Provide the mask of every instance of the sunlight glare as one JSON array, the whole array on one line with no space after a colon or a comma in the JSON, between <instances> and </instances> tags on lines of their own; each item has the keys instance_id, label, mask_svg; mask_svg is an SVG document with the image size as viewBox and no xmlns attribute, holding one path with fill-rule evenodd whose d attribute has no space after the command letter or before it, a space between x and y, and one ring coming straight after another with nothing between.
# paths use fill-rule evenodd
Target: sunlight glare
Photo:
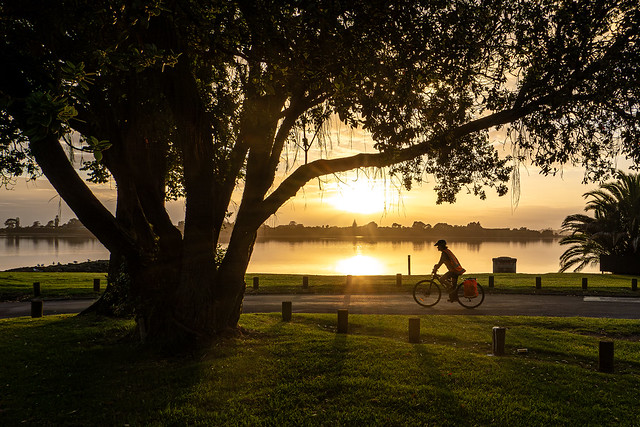
<instances>
[{"instance_id":1,"label":"sunlight glare","mask_svg":"<svg viewBox=\"0 0 640 427\"><path fill-rule=\"evenodd\" d=\"M386 205L386 195L384 185L374 180L361 178L353 181L349 184L339 183L335 190L335 195L331 196L328 201L335 209L348 212L363 214L368 214L385 211Z\"/></svg>"},{"instance_id":2,"label":"sunlight glare","mask_svg":"<svg viewBox=\"0 0 640 427\"><path fill-rule=\"evenodd\" d=\"M382 264L377 258L361 255L357 255L352 257L343 259L337 262L336 267L336 271L341 274L350 275L378 275L382 274L384 269Z\"/></svg>"}]
</instances>

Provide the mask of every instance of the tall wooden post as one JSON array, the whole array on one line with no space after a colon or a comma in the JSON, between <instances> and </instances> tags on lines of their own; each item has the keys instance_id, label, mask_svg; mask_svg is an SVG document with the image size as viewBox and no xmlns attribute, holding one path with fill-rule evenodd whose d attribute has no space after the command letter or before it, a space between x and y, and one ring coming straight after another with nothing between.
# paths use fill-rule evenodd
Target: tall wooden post
<instances>
[{"instance_id":1,"label":"tall wooden post","mask_svg":"<svg viewBox=\"0 0 640 427\"><path fill-rule=\"evenodd\" d=\"M337 330L338 333L345 333L345 335L348 331L348 310L346 309L338 309L337 312L338 323Z\"/></svg>"},{"instance_id":2,"label":"tall wooden post","mask_svg":"<svg viewBox=\"0 0 640 427\"><path fill-rule=\"evenodd\" d=\"M291 321L292 317L292 302L290 301L283 301L282 304L282 320L286 322Z\"/></svg>"},{"instance_id":3,"label":"tall wooden post","mask_svg":"<svg viewBox=\"0 0 640 427\"><path fill-rule=\"evenodd\" d=\"M600 372L613 373L614 371L614 341L599 341L599 360L598 369Z\"/></svg>"},{"instance_id":4,"label":"tall wooden post","mask_svg":"<svg viewBox=\"0 0 640 427\"><path fill-rule=\"evenodd\" d=\"M408 276L411 276L411 255L408 255L408 260L407 258L408 266Z\"/></svg>"},{"instance_id":5,"label":"tall wooden post","mask_svg":"<svg viewBox=\"0 0 640 427\"><path fill-rule=\"evenodd\" d=\"M420 341L420 318L409 318L409 342L412 343L419 343Z\"/></svg>"},{"instance_id":6,"label":"tall wooden post","mask_svg":"<svg viewBox=\"0 0 640 427\"><path fill-rule=\"evenodd\" d=\"M34 282L33 285L33 289L34 297L40 297L41 295L41 287L40 282Z\"/></svg>"},{"instance_id":7,"label":"tall wooden post","mask_svg":"<svg viewBox=\"0 0 640 427\"><path fill-rule=\"evenodd\" d=\"M33 299L31 302L31 317L34 318L39 318L43 316L43 301L40 299Z\"/></svg>"},{"instance_id":8,"label":"tall wooden post","mask_svg":"<svg viewBox=\"0 0 640 427\"><path fill-rule=\"evenodd\" d=\"M493 327L493 347L493 356L504 356L505 352L506 328L502 327Z\"/></svg>"}]
</instances>

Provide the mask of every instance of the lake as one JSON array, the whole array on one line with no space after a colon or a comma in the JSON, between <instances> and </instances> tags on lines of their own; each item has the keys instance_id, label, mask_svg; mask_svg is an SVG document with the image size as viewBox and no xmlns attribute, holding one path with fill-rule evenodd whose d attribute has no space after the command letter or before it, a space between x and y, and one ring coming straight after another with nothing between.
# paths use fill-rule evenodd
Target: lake
<instances>
[{"instance_id":1,"label":"lake","mask_svg":"<svg viewBox=\"0 0 640 427\"><path fill-rule=\"evenodd\" d=\"M439 258L439 253L431 242L382 242L322 240L318 241L279 241L271 240L256 243L252 259L248 269L248 273L283 273L321 275L351 274L356 275L389 275L408 272L408 256L411 256L411 274L428 274ZM556 272L559 266L558 260L565 248L560 246L557 240L540 240L536 241L479 241L451 242L449 246L469 273L492 272L492 257L509 256L517 259L517 273L539 273ZM91 260L108 259L108 252L97 240L88 238L33 238L0 236L0 270L42 264L49 265L55 263L63 264ZM586 272L599 272L597 265L584 270ZM439 271L444 272L444 267Z\"/></svg>"}]
</instances>

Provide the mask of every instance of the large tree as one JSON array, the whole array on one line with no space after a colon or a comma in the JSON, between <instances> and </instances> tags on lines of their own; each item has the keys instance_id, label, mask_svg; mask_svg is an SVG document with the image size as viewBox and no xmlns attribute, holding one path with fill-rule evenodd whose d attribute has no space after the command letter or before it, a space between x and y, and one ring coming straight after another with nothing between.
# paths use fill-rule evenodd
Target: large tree
<instances>
[{"instance_id":1,"label":"large tree","mask_svg":"<svg viewBox=\"0 0 640 427\"><path fill-rule=\"evenodd\" d=\"M0 136L0 166L5 183L15 175L43 173L78 217L111 252L112 277L121 277L120 295L133 305L142 338L174 342L205 340L237 327L245 288L244 277L259 226L309 181L317 177L358 168L387 167L407 185L428 173L435 177L439 201L453 201L462 187L482 196L487 185L505 194L510 158L501 158L489 139L489 130L504 128L517 161L527 159L549 174L568 161L586 165L590 180L607 176L614 155L622 154L637 162L640 158L638 108L639 101L640 15L637 1L466 0L374 1L234 1L158 0L151 2L92 0L57 1L5 0L0 6ZM316 158L286 170L282 180L276 179L286 145L297 138L306 154L318 131L331 116L370 133L377 151L340 158ZM111 177L117 183L117 207L114 215L104 208L78 174L63 147L72 145L94 153L95 160L85 166L94 182ZM232 193L239 185L242 190L229 246L221 263L214 262L219 232L229 211ZM166 199L184 195L186 206L184 235L179 234L163 207Z\"/></svg>"}]
</instances>

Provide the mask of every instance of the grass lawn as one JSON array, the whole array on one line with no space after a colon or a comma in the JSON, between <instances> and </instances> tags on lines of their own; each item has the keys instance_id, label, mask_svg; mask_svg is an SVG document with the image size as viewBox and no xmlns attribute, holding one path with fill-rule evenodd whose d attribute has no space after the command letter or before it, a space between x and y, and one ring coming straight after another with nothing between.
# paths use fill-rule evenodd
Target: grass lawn
<instances>
[{"instance_id":1,"label":"grass lawn","mask_svg":"<svg viewBox=\"0 0 640 427\"><path fill-rule=\"evenodd\" d=\"M96 297L98 294L93 291L93 279L101 279L101 291L106 287L106 273L72 273L58 272L54 273L34 272L0 272L0 301L15 300L25 300L33 297L34 286L33 282L40 282L41 294L42 298L77 298Z\"/></svg>"},{"instance_id":2,"label":"grass lawn","mask_svg":"<svg viewBox=\"0 0 640 427\"><path fill-rule=\"evenodd\" d=\"M612 294L627 296L640 296L640 291L631 292L632 276L604 274L559 273L537 274L502 273L492 274L476 274L470 273L462 277L475 277L486 291L501 293L549 293L601 295ZM401 286L397 285L397 276L353 276L348 286L346 276L308 276L308 287L303 289L303 275L261 274L248 274L245 278L247 285L247 294L261 294L268 293L297 294L306 293L315 294L351 294L411 292L416 282L431 277L426 275L401 276ZM489 289L489 276L494 276L494 289ZM536 277L541 277L541 289L536 289ZM587 291L582 289L582 278L587 278ZM253 289L254 277L258 277L258 289Z\"/></svg>"},{"instance_id":3,"label":"grass lawn","mask_svg":"<svg viewBox=\"0 0 640 427\"><path fill-rule=\"evenodd\" d=\"M0 320L0 418L3 425L392 425L634 425L640 424L637 395L640 385L640 320L456 316L421 316L421 344L407 343L408 316L349 315L349 334L336 334L336 315L320 314L294 315L293 322L282 322L279 314L243 315L240 323L249 331L240 338L224 340L197 354L179 357L165 356L132 341L133 322L86 316L51 316L39 319L23 318ZM615 374L597 372L599 340L610 339L615 341ZM506 357L490 357L492 326L506 326ZM527 354L517 354L517 348L528 348Z\"/></svg>"},{"instance_id":4,"label":"grass lawn","mask_svg":"<svg viewBox=\"0 0 640 427\"><path fill-rule=\"evenodd\" d=\"M640 296L640 291L632 292L631 287L632 276L604 274L552 273L538 275L532 274L471 274L463 276L477 278L487 291L498 293L559 293L563 294ZM431 276L403 276L399 286L395 275L379 276L353 276L348 286L346 276L326 276L322 275L308 276L308 288L303 288L303 275L267 274L248 274L244 277L247 284L247 294L324 294L411 293L415 283ZM101 289L106 288L106 273L44 273L22 272L0 272L0 301L15 300L27 300L33 296L33 282L41 282L42 298L81 298L98 296L93 291L93 279L97 278L101 279ZM489 276L494 276L494 289L488 289ZM582 278L587 278L588 286L586 291L582 289ZM541 289L536 289L536 276L541 277ZM258 288L254 290L254 278L258 278Z\"/></svg>"}]
</instances>

